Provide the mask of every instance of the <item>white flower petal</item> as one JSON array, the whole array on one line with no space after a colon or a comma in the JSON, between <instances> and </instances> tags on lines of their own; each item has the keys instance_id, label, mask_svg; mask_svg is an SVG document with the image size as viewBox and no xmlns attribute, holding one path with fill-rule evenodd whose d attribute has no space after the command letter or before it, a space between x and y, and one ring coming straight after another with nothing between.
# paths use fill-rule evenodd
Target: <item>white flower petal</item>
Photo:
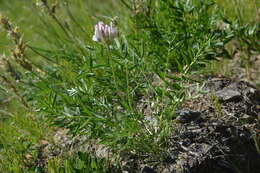
<instances>
[{"instance_id":1,"label":"white flower petal","mask_svg":"<svg viewBox=\"0 0 260 173\"><path fill-rule=\"evenodd\" d=\"M99 42L99 40L96 36L95 34L92 38L93 41Z\"/></svg>"}]
</instances>

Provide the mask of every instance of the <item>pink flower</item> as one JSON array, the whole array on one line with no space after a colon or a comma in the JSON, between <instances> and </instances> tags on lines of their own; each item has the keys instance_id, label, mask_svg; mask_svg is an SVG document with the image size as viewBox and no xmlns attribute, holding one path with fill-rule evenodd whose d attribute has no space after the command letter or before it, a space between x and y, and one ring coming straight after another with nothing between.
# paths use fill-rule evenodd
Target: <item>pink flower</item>
<instances>
[{"instance_id":1,"label":"pink flower","mask_svg":"<svg viewBox=\"0 0 260 173\"><path fill-rule=\"evenodd\" d=\"M95 32L92 38L93 41L99 42L103 42L107 43L112 41L118 36L118 32L117 28L112 26L112 22L111 21L110 26L105 24L101 21L99 22L97 22L99 23L95 25Z\"/></svg>"}]
</instances>

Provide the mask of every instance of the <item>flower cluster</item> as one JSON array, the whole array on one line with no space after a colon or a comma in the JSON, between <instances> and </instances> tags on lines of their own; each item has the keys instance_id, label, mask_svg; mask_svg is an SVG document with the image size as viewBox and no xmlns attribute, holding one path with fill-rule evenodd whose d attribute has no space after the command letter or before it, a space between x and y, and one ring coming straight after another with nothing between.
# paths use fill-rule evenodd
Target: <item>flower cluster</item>
<instances>
[{"instance_id":1,"label":"flower cluster","mask_svg":"<svg viewBox=\"0 0 260 173\"><path fill-rule=\"evenodd\" d=\"M92 39L93 41L100 42L108 43L114 40L118 35L118 31L116 27L113 27L113 23L111 21L110 26L105 24L101 21L99 22L97 22L99 23L95 25L95 32Z\"/></svg>"}]
</instances>

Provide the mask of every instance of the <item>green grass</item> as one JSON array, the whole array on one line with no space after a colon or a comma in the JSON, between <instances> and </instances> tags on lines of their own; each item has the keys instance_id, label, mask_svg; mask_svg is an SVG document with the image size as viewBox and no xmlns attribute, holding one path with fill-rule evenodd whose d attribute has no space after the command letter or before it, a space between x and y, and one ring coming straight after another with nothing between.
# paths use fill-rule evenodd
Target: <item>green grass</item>
<instances>
[{"instance_id":1,"label":"green grass","mask_svg":"<svg viewBox=\"0 0 260 173\"><path fill-rule=\"evenodd\" d=\"M1 126L0 161L0 171L13 172L31 172L41 169L33 165L38 151L34 148L39 144L39 140L47 136L52 130L51 126L69 129L71 134L84 136L89 140L96 140L110 148L115 158L122 152L130 152L140 156L144 153L159 155L167 146L167 138L171 132L171 121L175 116L175 111L185 98L185 83L189 81L188 76L204 69L215 57L226 56L225 46L230 40L235 39L243 43L244 49L251 47L259 51L258 42L259 23L257 24L256 7L253 1L232 11L228 1L217 1L220 6L210 0L202 1L198 0L190 1L180 0L176 1L168 0L148 0L134 4L124 0L118 1L111 0L105 3L101 0L91 1L78 0L72 1L66 0L56 4L49 0L47 5L36 6L32 1L16 1L12 2L6 1L0 1L0 11L10 19L13 28L6 31L15 33L9 38L5 32L1 32L0 50L5 53L5 58L0 59L2 63L11 63L7 70L1 68L0 100L7 104L1 104L1 114L4 118L0 119ZM53 172L109 172L107 160L86 154L76 153L68 156L58 156L49 160L42 171ZM117 15L117 26L120 32L119 37L109 45L102 43L93 42L94 25L101 20L107 23L111 22ZM23 160L28 152L32 157L31 163ZM231 27L220 28L223 22ZM19 52L11 53L17 45ZM19 74L19 82L14 78L15 74ZM15 26L19 26L20 30L15 30ZM4 24L1 31L6 30ZM233 3L243 3L234 0ZM26 46L25 51L20 47ZM50 127L50 131L43 130Z\"/></svg>"},{"instance_id":2,"label":"green grass","mask_svg":"<svg viewBox=\"0 0 260 173\"><path fill-rule=\"evenodd\" d=\"M239 22L244 23L251 23L249 22L255 23L257 20L259 23L259 12L256 10L259 10L260 5L259 1L255 0L230 0L232 1L224 0L217 0L217 4L218 3L223 7L225 8L225 12L229 18L230 18L233 20L239 20Z\"/></svg>"},{"instance_id":3,"label":"green grass","mask_svg":"<svg viewBox=\"0 0 260 173\"><path fill-rule=\"evenodd\" d=\"M26 115L22 112L19 114L11 114L3 120L0 121L0 129L1 133L0 138L0 168L1 172L23 172L23 170L26 170L26 166L31 166L33 160L37 155L36 144L39 140L44 138L44 137L48 132L41 123L35 121L34 117L31 115ZM32 159L28 161L29 156ZM4 114L0 114L2 116Z\"/></svg>"}]
</instances>

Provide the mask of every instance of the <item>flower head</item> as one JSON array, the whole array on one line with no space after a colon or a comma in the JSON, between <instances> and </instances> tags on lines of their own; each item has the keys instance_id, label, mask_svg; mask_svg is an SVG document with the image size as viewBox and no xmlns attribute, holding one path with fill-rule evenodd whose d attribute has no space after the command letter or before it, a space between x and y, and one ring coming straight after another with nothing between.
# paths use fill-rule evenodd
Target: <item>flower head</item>
<instances>
[{"instance_id":1,"label":"flower head","mask_svg":"<svg viewBox=\"0 0 260 173\"><path fill-rule=\"evenodd\" d=\"M108 43L114 40L118 35L118 31L116 27L113 27L113 23L111 21L110 26L105 24L101 21L99 22L97 22L99 23L95 25L95 32L92 38L93 41L99 42L103 42Z\"/></svg>"}]
</instances>

